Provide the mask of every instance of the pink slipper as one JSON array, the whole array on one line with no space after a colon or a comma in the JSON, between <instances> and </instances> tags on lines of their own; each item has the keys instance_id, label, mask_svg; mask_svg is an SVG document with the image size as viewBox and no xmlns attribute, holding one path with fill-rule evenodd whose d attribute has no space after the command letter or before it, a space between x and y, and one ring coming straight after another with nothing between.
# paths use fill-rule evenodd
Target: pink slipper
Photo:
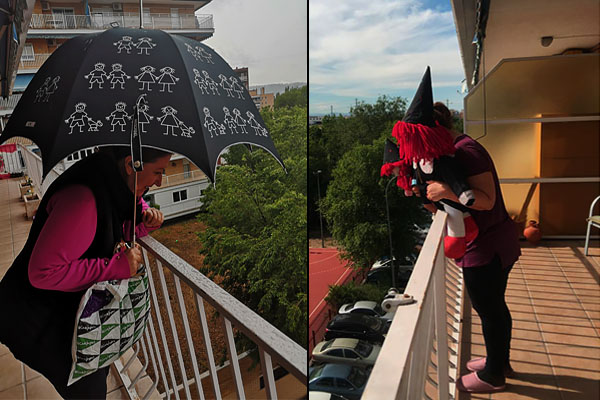
<instances>
[{"instance_id":1,"label":"pink slipper","mask_svg":"<svg viewBox=\"0 0 600 400\"><path fill-rule=\"evenodd\" d=\"M486 363L486 357L480 357L471 360L466 363L466 367L469 371L476 372L482 371L485 367ZM505 377L512 377L514 374L514 370L509 366L504 368L504 373Z\"/></svg>"},{"instance_id":2,"label":"pink slipper","mask_svg":"<svg viewBox=\"0 0 600 400\"><path fill-rule=\"evenodd\" d=\"M505 389L505 385L498 386L494 386L488 383L483 381L478 377L476 371L471 373L463 376L458 380L457 385L458 390L465 392L476 393L488 393L497 392L501 391Z\"/></svg>"}]
</instances>

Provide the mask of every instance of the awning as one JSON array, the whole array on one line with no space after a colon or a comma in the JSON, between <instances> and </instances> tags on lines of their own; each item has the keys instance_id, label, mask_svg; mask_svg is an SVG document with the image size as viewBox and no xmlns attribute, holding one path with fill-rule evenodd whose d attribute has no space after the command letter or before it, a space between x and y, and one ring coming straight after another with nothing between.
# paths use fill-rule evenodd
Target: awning
<instances>
[{"instance_id":1,"label":"awning","mask_svg":"<svg viewBox=\"0 0 600 400\"><path fill-rule=\"evenodd\" d=\"M16 76L14 83L13 92L24 92L26 88L30 82L33 78L35 74L31 73L32 74L20 74Z\"/></svg>"},{"instance_id":2,"label":"awning","mask_svg":"<svg viewBox=\"0 0 600 400\"><path fill-rule=\"evenodd\" d=\"M560 117L598 117L600 108L600 54L595 53L507 59L503 60L481 81L473 88L465 98L466 124L485 120L491 124L503 121L517 122L521 120Z\"/></svg>"}]
</instances>

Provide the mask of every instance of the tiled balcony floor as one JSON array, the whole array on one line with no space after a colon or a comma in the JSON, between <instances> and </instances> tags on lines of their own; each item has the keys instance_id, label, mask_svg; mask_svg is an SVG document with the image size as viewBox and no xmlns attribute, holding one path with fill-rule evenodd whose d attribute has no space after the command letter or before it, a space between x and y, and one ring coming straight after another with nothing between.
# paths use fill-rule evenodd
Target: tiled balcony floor
<instances>
[{"instance_id":1,"label":"tiled balcony floor","mask_svg":"<svg viewBox=\"0 0 600 400\"><path fill-rule=\"evenodd\" d=\"M0 180L0 278L3 276L21 250L25 243L32 222L25 218L25 205L19 198L18 178L9 180ZM0 399L62 399L51 383L39 374L15 359L10 352L4 345L0 344ZM107 381L107 398L127 398L127 395L113 367Z\"/></svg>"},{"instance_id":2,"label":"tiled balcony floor","mask_svg":"<svg viewBox=\"0 0 600 400\"><path fill-rule=\"evenodd\" d=\"M484 395L472 395L461 393L458 399L538 399L551 400L600 399L600 250L597 240L591 241L590 256L584 256L584 241L545 241L534 247L522 241L522 255L510 275L506 296L508 305L513 317L513 336L511 348L511 363L517 375L507 380L506 392ZM479 318L473 309L463 315L465 329L462 337L460 374L468 373L464 365L468 359L486 355ZM471 317L473 323L467 324Z\"/></svg>"}]
</instances>

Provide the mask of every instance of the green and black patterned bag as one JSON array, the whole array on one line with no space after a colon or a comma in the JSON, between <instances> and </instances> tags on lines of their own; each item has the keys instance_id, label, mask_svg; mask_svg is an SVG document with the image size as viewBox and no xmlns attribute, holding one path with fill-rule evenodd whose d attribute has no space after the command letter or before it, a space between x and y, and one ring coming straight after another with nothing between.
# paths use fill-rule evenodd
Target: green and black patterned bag
<instances>
[{"instance_id":1,"label":"green and black patterned bag","mask_svg":"<svg viewBox=\"0 0 600 400\"><path fill-rule=\"evenodd\" d=\"M115 361L127 350L140 339L145 328L150 312L150 296L148 278L145 274L122 280L105 281L97 283L87 290L82 298L77 312L75 330L72 343L72 351L73 363L67 385L70 385L83 377L109 365Z\"/></svg>"}]
</instances>

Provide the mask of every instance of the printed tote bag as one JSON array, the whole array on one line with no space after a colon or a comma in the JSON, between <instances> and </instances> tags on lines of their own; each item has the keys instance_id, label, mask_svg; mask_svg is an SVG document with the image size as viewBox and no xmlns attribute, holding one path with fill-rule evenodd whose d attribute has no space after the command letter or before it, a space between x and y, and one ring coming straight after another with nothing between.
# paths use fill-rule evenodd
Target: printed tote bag
<instances>
[{"instance_id":1,"label":"printed tote bag","mask_svg":"<svg viewBox=\"0 0 600 400\"><path fill-rule=\"evenodd\" d=\"M108 366L115 361L127 350L140 339L150 314L150 298L148 278L145 274L122 280L105 281L97 283L88 289L82 298L77 312L75 330L72 343L72 354L73 362L67 386L101 368Z\"/></svg>"}]
</instances>

